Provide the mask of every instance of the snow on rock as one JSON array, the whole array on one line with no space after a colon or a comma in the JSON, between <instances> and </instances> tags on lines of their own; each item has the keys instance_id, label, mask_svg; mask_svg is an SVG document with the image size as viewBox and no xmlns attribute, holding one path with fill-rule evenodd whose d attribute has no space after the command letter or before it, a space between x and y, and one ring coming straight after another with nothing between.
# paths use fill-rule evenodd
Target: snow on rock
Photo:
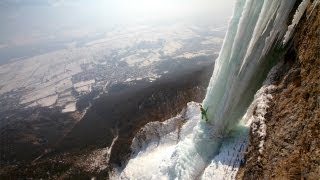
<instances>
[{"instance_id":1,"label":"snow on rock","mask_svg":"<svg viewBox=\"0 0 320 180\"><path fill-rule=\"evenodd\" d=\"M272 101L274 97L270 94L278 88L274 85L274 79L276 79L277 75L277 73L281 67L283 63L284 62L280 62L270 70L266 79L263 84L263 85L257 92L254 97L253 101L249 107L242 121L246 123L246 125L251 125L251 129L252 135L259 137L260 140L259 145L259 153L262 154L264 149L264 145L266 134L267 136L266 121L265 116L269 107L269 105Z\"/></svg>"},{"instance_id":2,"label":"snow on rock","mask_svg":"<svg viewBox=\"0 0 320 180\"><path fill-rule=\"evenodd\" d=\"M303 0L296 11L293 18L292 22L288 27L288 29L285 35L284 36L283 44L286 44L288 42L292 35L296 25L298 24L301 18L310 2L310 0Z\"/></svg>"}]
</instances>

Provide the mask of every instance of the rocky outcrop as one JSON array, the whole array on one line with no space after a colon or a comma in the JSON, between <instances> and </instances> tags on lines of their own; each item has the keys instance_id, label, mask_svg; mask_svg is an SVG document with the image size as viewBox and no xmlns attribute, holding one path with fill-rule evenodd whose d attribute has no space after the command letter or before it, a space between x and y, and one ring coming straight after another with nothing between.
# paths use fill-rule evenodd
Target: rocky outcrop
<instances>
[{"instance_id":1,"label":"rocky outcrop","mask_svg":"<svg viewBox=\"0 0 320 180\"><path fill-rule=\"evenodd\" d=\"M250 141L245 156L245 162L238 172L237 179L319 179L320 175L320 75L320 7L319 5L313 9L309 7L298 25L294 36L292 40L292 46L288 51L284 59L284 64L278 73L278 80L276 84L276 89L272 94L273 98L273 102L269 104L270 107L266 115L266 120L267 134L265 139L263 152L259 152L259 137L251 133Z\"/></svg>"}]
</instances>

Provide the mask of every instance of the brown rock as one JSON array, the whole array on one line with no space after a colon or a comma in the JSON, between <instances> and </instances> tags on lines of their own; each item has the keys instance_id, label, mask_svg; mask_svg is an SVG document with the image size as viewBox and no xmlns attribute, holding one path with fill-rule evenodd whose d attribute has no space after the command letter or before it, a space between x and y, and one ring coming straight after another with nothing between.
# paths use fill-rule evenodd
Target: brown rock
<instances>
[{"instance_id":1,"label":"brown rock","mask_svg":"<svg viewBox=\"0 0 320 180\"><path fill-rule=\"evenodd\" d=\"M276 84L278 86L278 90L272 93L274 101L269 109L266 117L267 133L265 141L263 155L259 155L258 148L259 138L251 135L249 144L245 158L245 162L238 172L237 179L319 179L320 175L320 6L317 6L310 17L303 16L296 30L295 36L293 38L293 45L288 51L284 59L285 65L281 70L279 80Z\"/></svg>"}]
</instances>

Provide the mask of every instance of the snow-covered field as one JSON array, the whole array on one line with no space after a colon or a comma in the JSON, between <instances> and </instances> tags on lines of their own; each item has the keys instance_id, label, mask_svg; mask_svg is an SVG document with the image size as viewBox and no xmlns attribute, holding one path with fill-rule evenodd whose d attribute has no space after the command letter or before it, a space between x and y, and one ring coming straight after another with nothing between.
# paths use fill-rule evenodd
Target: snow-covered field
<instances>
[{"instance_id":1,"label":"snow-covered field","mask_svg":"<svg viewBox=\"0 0 320 180\"><path fill-rule=\"evenodd\" d=\"M127 82L142 79L153 81L161 77L155 65L169 57L172 59L184 57L185 59L201 56L211 56L217 53L222 43L222 37L216 36L211 32L217 32L216 29L208 30L210 35L201 36L198 31L202 30L193 26L188 26L181 24L168 26L146 26L138 25L135 27L121 27L105 33L104 37L86 43L82 46L75 46L76 42L72 42L67 48L27 58L23 58L18 61L14 61L0 66L0 94L15 92L19 89L19 104L25 107L32 107L36 106L49 107L61 107L62 112L71 112L76 111L75 104L78 98L73 92L83 95L90 93L93 89L102 91L101 93L106 92L105 84L111 85L117 82ZM193 48L188 42L196 38L197 44L202 44L200 47L195 44ZM218 33L225 32L222 28ZM211 37L214 41L207 42ZM210 46L215 44L215 49Z\"/></svg>"}]
</instances>

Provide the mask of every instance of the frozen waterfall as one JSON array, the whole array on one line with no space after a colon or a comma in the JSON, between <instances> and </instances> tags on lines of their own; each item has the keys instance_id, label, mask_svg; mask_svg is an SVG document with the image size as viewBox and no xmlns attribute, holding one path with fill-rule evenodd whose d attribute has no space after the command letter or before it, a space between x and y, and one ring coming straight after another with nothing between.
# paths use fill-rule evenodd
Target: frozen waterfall
<instances>
[{"instance_id":1,"label":"frozen waterfall","mask_svg":"<svg viewBox=\"0 0 320 180\"><path fill-rule=\"evenodd\" d=\"M237 152L244 150L241 145L246 144L247 139L242 137L247 135L246 126L239 126L239 122L245 114L257 91L261 86L272 66L276 60L276 45L282 45L283 38L288 28L287 22L289 15L295 5L295 0L237 0L235 4L233 15L229 23L229 27L221 50L219 56L216 61L214 71L208 87L206 96L203 102L203 106L208 109L208 113L209 123L200 119L199 112L195 113L197 108L193 103L191 112L185 125L181 127L182 136L178 140L174 140L177 132L173 131L156 140L157 144L150 143L143 148L132 157L127 166L119 175L123 179L129 178L138 179L191 179L206 178L205 174L210 174L210 167L224 167L228 165L222 164L218 157L223 157L227 156L222 152L221 148L230 154L226 147L237 149ZM235 162L239 163L240 158L237 159L230 156L229 165L235 164ZM233 139L231 144L226 143L226 139ZM230 135L238 132L237 137ZM229 172L233 172L235 168L231 168ZM133 171L139 171L144 172L140 174ZM152 166L152 158L154 158L154 163ZM229 152L234 155L234 151ZM145 167L143 164L149 164Z\"/></svg>"},{"instance_id":2,"label":"frozen waterfall","mask_svg":"<svg viewBox=\"0 0 320 180\"><path fill-rule=\"evenodd\" d=\"M252 99L254 94L260 86L272 64L272 61L267 54L277 41L281 41L287 29L287 20L288 16L291 11L295 1L291 0L266 0L262 1L250 0L238 0L236 3L234 14L231 20L227 34L225 38L223 46L216 62L214 72L211 78L206 97L203 102L204 106L209 108L208 115L212 125L216 126L215 128L223 132L228 131L234 127L244 113Z\"/></svg>"}]
</instances>

